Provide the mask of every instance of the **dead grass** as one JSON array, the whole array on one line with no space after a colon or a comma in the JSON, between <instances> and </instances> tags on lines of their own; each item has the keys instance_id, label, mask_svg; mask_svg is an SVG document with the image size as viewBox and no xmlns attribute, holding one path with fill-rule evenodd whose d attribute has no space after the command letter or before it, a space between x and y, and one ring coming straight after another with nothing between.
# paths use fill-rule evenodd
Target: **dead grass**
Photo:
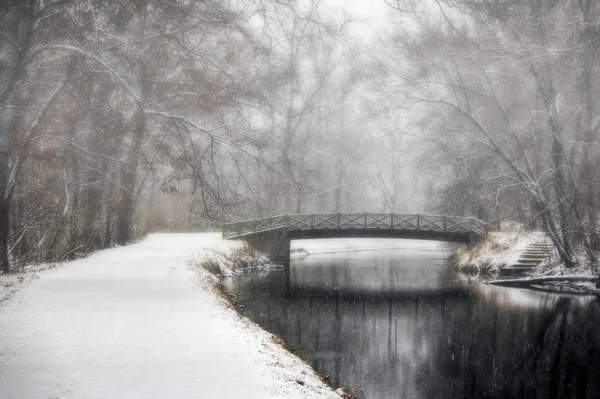
<instances>
[{"instance_id":1,"label":"dead grass","mask_svg":"<svg viewBox=\"0 0 600 399\"><path fill-rule=\"evenodd\" d=\"M519 230L509 230L511 231L489 233L475 245L468 247L465 246L460 248L451 255L450 259L452 265L456 271L472 278L481 279L493 278L500 268L508 264L514 263L517 259L519 253L525 249L530 242L537 240L540 233L532 233Z\"/></svg>"},{"instance_id":2,"label":"dead grass","mask_svg":"<svg viewBox=\"0 0 600 399\"><path fill-rule=\"evenodd\" d=\"M214 250L198 256L193 259L192 263L203 268L213 275L220 277L230 277L235 275L264 270L270 270L278 268L266 255L245 245L228 251L220 251Z\"/></svg>"}]
</instances>

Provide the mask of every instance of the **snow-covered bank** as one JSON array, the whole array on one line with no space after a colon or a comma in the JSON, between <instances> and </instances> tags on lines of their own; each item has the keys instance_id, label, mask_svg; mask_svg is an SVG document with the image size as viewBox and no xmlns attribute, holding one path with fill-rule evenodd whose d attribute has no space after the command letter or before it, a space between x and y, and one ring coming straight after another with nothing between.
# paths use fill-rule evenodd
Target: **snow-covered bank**
<instances>
[{"instance_id":1,"label":"snow-covered bank","mask_svg":"<svg viewBox=\"0 0 600 399\"><path fill-rule=\"evenodd\" d=\"M239 315L212 291L209 273L188 266L190 256L209 250L224 251L239 244L222 241L218 234L155 234L134 245L107 250L47 272L24 287L0 308L0 389L2 398L203 398L339 398L305 363L278 345L274 337Z\"/></svg>"},{"instance_id":2,"label":"snow-covered bank","mask_svg":"<svg viewBox=\"0 0 600 399\"><path fill-rule=\"evenodd\" d=\"M281 266L274 264L264 253L251 249L247 245L243 244L235 247L224 250L208 250L194 256L190 260L190 264L201 267L216 276L225 277L231 277L236 275L250 273L258 271L265 271L282 268Z\"/></svg>"},{"instance_id":3,"label":"snow-covered bank","mask_svg":"<svg viewBox=\"0 0 600 399\"><path fill-rule=\"evenodd\" d=\"M581 262L570 268L561 263L555 251L551 250L547 253L551 255L526 272L526 276L507 278L502 276L501 272L503 267L517 264L530 245L541 242L548 242L542 232L509 231L489 233L485 239L472 247L463 247L453 253L451 260L459 275L463 280L474 281L485 281L495 285L525 287L555 292L584 293L596 293L600 292L596 287L595 277L590 266ZM581 260L586 257L580 255Z\"/></svg>"},{"instance_id":4,"label":"snow-covered bank","mask_svg":"<svg viewBox=\"0 0 600 399\"><path fill-rule=\"evenodd\" d=\"M577 263L571 267L567 267L560 260L557 253L534 269L531 277L537 281L546 281L542 283L534 285L535 288L544 289L555 291L577 293L591 293L596 294L600 293L600 289L596 287L597 274L593 272L593 267L588 263L588 259L584 253L584 249L577 246L574 250Z\"/></svg>"},{"instance_id":5,"label":"snow-covered bank","mask_svg":"<svg viewBox=\"0 0 600 399\"><path fill-rule=\"evenodd\" d=\"M451 259L453 265L460 272L479 278L493 277L499 270L503 266L516 263L521 252L523 252L530 244L542 239L544 234L537 232L507 231L509 232L496 232L488 233L486 237L474 246L470 247L464 246L460 248L452 254Z\"/></svg>"}]
</instances>

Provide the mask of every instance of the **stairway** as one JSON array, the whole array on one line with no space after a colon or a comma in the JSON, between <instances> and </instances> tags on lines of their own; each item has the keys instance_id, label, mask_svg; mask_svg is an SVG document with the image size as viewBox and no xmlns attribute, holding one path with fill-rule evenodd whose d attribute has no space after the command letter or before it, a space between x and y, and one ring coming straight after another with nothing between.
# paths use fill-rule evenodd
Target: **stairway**
<instances>
[{"instance_id":1,"label":"stairway","mask_svg":"<svg viewBox=\"0 0 600 399\"><path fill-rule=\"evenodd\" d=\"M529 276L535 268L545 260L551 253L553 249L553 245L544 240L545 241L540 241L529 244L525 250L521 253L517 262L511 265L501 268L498 277L499 279L522 278Z\"/></svg>"}]
</instances>

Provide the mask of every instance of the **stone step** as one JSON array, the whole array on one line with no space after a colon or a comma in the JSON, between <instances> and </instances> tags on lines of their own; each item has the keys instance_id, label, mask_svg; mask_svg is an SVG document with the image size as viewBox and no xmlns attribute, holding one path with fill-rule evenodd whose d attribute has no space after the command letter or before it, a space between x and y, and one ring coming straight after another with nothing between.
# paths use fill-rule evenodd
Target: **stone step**
<instances>
[{"instance_id":1,"label":"stone step","mask_svg":"<svg viewBox=\"0 0 600 399\"><path fill-rule=\"evenodd\" d=\"M529 260L518 259L520 260L517 260L516 264L520 264L527 265L531 267L535 267L542 263L544 261L537 260L533 261Z\"/></svg>"},{"instance_id":2,"label":"stone step","mask_svg":"<svg viewBox=\"0 0 600 399\"><path fill-rule=\"evenodd\" d=\"M523 264L537 265L541 263L545 259L531 259L521 258L516 262Z\"/></svg>"},{"instance_id":3,"label":"stone step","mask_svg":"<svg viewBox=\"0 0 600 399\"><path fill-rule=\"evenodd\" d=\"M515 278L527 276L553 252L553 245L544 243L535 243L528 245L526 249L521 252L516 263L507 267L501 269L499 273L499 277Z\"/></svg>"},{"instance_id":4,"label":"stone step","mask_svg":"<svg viewBox=\"0 0 600 399\"><path fill-rule=\"evenodd\" d=\"M521 263L518 262L514 264L510 267L517 268L524 268L531 269L536 268L534 267L538 265L537 264Z\"/></svg>"}]
</instances>

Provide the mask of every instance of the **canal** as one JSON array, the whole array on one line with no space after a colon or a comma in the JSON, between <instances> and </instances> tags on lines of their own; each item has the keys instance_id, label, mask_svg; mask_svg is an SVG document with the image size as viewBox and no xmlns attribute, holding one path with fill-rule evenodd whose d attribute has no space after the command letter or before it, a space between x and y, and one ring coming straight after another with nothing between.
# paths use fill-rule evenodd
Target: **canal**
<instances>
[{"instance_id":1,"label":"canal","mask_svg":"<svg viewBox=\"0 0 600 399\"><path fill-rule=\"evenodd\" d=\"M342 385L350 387L362 398L600 398L600 302L595 296L571 296L456 282L448 264L449 249L443 244L425 241L395 240L394 249L365 250L315 254L292 261L289 272L275 271L224 279L225 290L235 297L238 311L270 332L282 338L288 348L311 364L315 370L330 379L334 386Z\"/></svg>"}]
</instances>

